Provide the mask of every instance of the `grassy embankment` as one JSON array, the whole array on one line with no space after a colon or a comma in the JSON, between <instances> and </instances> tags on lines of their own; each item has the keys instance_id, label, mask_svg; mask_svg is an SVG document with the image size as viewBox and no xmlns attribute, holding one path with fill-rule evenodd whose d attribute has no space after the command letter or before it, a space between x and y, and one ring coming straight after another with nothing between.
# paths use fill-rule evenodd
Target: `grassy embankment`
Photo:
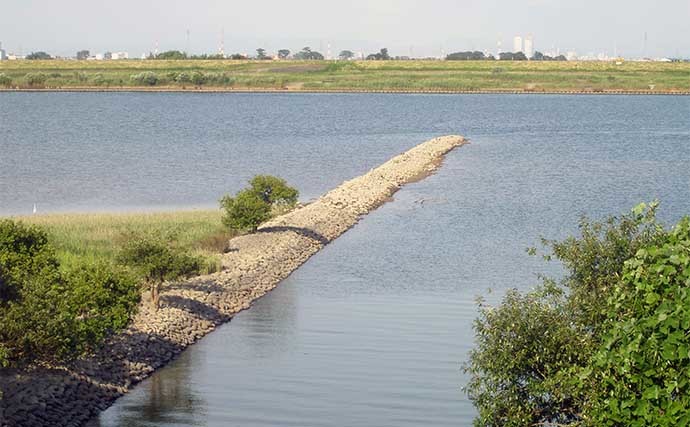
<instances>
[{"instance_id":1,"label":"grassy embankment","mask_svg":"<svg viewBox=\"0 0 690 427\"><path fill-rule=\"evenodd\" d=\"M107 213L87 214L51 214L20 217L15 218L27 223L40 226L48 232L51 244L56 248L58 258L62 266L67 269L83 261L113 261L129 235L138 235L150 233L165 236L175 237L176 244L194 254L198 254L206 260L207 268L206 273L218 270L220 266L219 256L234 233L221 224L221 210L200 210L198 211L180 211L172 212L111 214Z\"/></svg>"},{"instance_id":2,"label":"grassy embankment","mask_svg":"<svg viewBox=\"0 0 690 427\"><path fill-rule=\"evenodd\" d=\"M163 60L86 61L54 61L4 61L0 63L0 71L9 87L43 89L93 88L100 89L183 89L250 90L417 91L524 91L532 92L569 91L593 92L616 91L647 92L690 92L690 63L626 62L619 65L613 62L459 61L262 61L200 60L167 61ZM142 73L154 73L154 80L143 79Z\"/></svg>"}]
</instances>

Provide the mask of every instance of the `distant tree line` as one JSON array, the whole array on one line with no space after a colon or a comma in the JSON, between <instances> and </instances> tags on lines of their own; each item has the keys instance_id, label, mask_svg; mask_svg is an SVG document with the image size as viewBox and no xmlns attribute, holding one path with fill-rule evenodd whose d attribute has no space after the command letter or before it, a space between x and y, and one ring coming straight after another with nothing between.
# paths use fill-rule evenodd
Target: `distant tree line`
<instances>
[{"instance_id":1,"label":"distant tree line","mask_svg":"<svg viewBox=\"0 0 690 427\"><path fill-rule=\"evenodd\" d=\"M502 52L498 55L500 60L515 61L524 61L528 60L539 61L567 61L567 58L563 55L552 57L544 54L538 51L537 50L531 58L529 58L522 52ZM478 51L464 51L462 52L458 52L452 53L446 56L446 60L495 60L496 58L492 55L486 55L482 52Z\"/></svg>"},{"instance_id":2,"label":"distant tree line","mask_svg":"<svg viewBox=\"0 0 690 427\"><path fill-rule=\"evenodd\" d=\"M530 59L522 52L503 52L499 54L497 59L494 55L484 53L480 51L458 51L446 56L445 60L495 60L524 61L528 60L539 61L565 61L568 59L563 55L552 57L536 50ZM254 57L238 53L229 55L217 54L196 54L192 55L178 50L171 50L158 53L149 53L146 59L155 60L218 60L222 59L241 60L253 59L260 60L269 60L275 58L268 55L266 49L258 48ZM283 60L291 58L297 60L324 60L325 58L323 54L308 47L303 47L300 51L293 54L289 49L281 49L277 51L277 58ZM391 57L387 48L382 48L379 52L368 54L364 59L377 61L394 60L404 60L411 58L400 56ZM53 58L49 53L38 51L25 56L30 60L48 60ZM350 60L355 58L355 53L350 50L342 50L337 57L341 60ZM79 50L75 58L83 60L91 56L89 50ZM104 55L104 59L109 59L111 55L107 51Z\"/></svg>"},{"instance_id":3,"label":"distant tree line","mask_svg":"<svg viewBox=\"0 0 690 427\"><path fill-rule=\"evenodd\" d=\"M25 59L30 60L49 60L54 58L49 54L43 51L36 51L38 52L33 52L28 55L27 55Z\"/></svg>"}]
</instances>

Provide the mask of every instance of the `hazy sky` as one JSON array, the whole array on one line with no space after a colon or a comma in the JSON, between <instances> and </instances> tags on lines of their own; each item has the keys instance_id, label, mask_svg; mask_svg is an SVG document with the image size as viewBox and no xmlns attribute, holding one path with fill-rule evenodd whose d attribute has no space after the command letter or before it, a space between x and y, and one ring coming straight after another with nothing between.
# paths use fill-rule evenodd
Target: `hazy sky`
<instances>
[{"instance_id":1,"label":"hazy sky","mask_svg":"<svg viewBox=\"0 0 690 427\"><path fill-rule=\"evenodd\" d=\"M497 39L502 38L504 50L512 50L512 36L532 34L538 50L549 51L556 47L563 52L572 50L580 54L604 52L612 54L616 45L620 55L641 56L643 52L644 34L648 33L647 52L650 56L690 56L690 0L380 0L333 1L329 0L249 1L193 0L121 0L117 1L79 0L1 0L0 5L0 40L6 49L12 52L44 50L57 55L74 55L78 49L88 49L94 52L127 50L134 57L153 50L158 40L160 50L187 50L187 30L189 30L189 51L196 53L218 51L223 28L226 53L240 52L251 53L259 46L272 52L283 47L295 51L307 45L326 54L329 43L334 56L342 49L370 52L386 46L393 55L439 55L442 49L447 53L462 50L496 50Z\"/></svg>"}]
</instances>

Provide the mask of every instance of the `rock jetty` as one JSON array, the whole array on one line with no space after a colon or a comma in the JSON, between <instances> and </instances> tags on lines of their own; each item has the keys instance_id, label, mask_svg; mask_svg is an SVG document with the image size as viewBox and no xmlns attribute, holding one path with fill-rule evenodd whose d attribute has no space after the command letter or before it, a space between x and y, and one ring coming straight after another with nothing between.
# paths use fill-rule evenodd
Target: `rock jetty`
<instances>
[{"instance_id":1,"label":"rock jetty","mask_svg":"<svg viewBox=\"0 0 690 427\"><path fill-rule=\"evenodd\" d=\"M66 366L52 367L39 366L21 371L6 369L0 370L0 427L65 426L75 427L84 425L132 387L172 360L188 346L194 343L268 292L324 246L356 224L360 218L387 201L402 185L424 178L439 167L446 153L467 142L461 136L446 136L433 139L417 146L359 177L344 183L313 202L264 224L256 233L235 238L229 242L229 251L223 257L223 271L166 286L160 297L161 307L157 312L144 301L128 328L107 340L97 353L76 361Z\"/></svg>"}]
</instances>

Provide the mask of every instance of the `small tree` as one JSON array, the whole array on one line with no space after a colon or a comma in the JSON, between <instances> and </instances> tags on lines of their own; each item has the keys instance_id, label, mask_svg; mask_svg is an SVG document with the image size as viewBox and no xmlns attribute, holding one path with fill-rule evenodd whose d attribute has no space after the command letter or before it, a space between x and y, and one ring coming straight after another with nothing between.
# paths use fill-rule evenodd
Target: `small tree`
<instances>
[{"instance_id":1,"label":"small tree","mask_svg":"<svg viewBox=\"0 0 690 427\"><path fill-rule=\"evenodd\" d=\"M391 59L387 48L383 48L377 53L368 55L366 58L368 60L389 60Z\"/></svg>"},{"instance_id":2,"label":"small tree","mask_svg":"<svg viewBox=\"0 0 690 427\"><path fill-rule=\"evenodd\" d=\"M264 200L249 189L246 189L239 192L234 198L227 195L220 200L221 208L226 212L222 220L223 224L234 230L245 231L255 231L261 223L269 219L271 215L271 205Z\"/></svg>"},{"instance_id":3,"label":"small tree","mask_svg":"<svg viewBox=\"0 0 690 427\"><path fill-rule=\"evenodd\" d=\"M203 262L197 257L191 256L158 235L150 235L148 236L133 236L129 238L118 256L119 262L134 268L143 276L151 294L151 301L157 311L159 307L160 290L164 282L194 275L199 273Z\"/></svg>"},{"instance_id":4,"label":"small tree","mask_svg":"<svg viewBox=\"0 0 690 427\"><path fill-rule=\"evenodd\" d=\"M339 57L342 60L348 60L352 59L355 55L352 51L348 50L344 50L340 52Z\"/></svg>"},{"instance_id":5,"label":"small tree","mask_svg":"<svg viewBox=\"0 0 690 427\"><path fill-rule=\"evenodd\" d=\"M232 229L246 231L255 231L261 223L270 219L273 207L290 208L297 204L298 192L295 188L289 186L284 179L268 175L257 175L250 182L250 187L238 192L234 198L226 194L220 201L221 209L225 212L223 223Z\"/></svg>"},{"instance_id":6,"label":"small tree","mask_svg":"<svg viewBox=\"0 0 690 427\"><path fill-rule=\"evenodd\" d=\"M278 51L278 57L281 59L287 59L289 56L291 52L287 49L282 49Z\"/></svg>"},{"instance_id":7,"label":"small tree","mask_svg":"<svg viewBox=\"0 0 690 427\"><path fill-rule=\"evenodd\" d=\"M321 53L316 51L312 51L310 47L304 47L302 50L294 55L294 58L300 60L322 60L325 58L324 57Z\"/></svg>"},{"instance_id":8,"label":"small tree","mask_svg":"<svg viewBox=\"0 0 690 427\"><path fill-rule=\"evenodd\" d=\"M27 61L28 60L48 60L53 59L53 57L47 53L42 51L37 51L39 52L33 52L26 56Z\"/></svg>"},{"instance_id":9,"label":"small tree","mask_svg":"<svg viewBox=\"0 0 690 427\"><path fill-rule=\"evenodd\" d=\"M259 48L256 50L257 54L257 59L262 60L269 59L267 55L266 54L266 50L262 48Z\"/></svg>"},{"instance_id":10,"label":"small tree","mask_svg":"<svg viewBox=\"0 0 690 427\"><path fill-rule=\"evenodd\" d=\"M250 182L250 188L252 193L270 205L279 205L291 207L296 204L299 193L295 188L289 186L284 179L268 175L256 175Z\"/></svg>"},{"instance_id":11,"label":"small tree","mask_svg":"<svg viewBox=\"0 0 690 427\"><path fill-rule=\"evenodd\" d=\"M176 50L170 50L172 51L168 51L162 52L156 55L153 59L164 60L182 60L187 59L187 54L183 52Z\"/></svg>"}]
</instances>

